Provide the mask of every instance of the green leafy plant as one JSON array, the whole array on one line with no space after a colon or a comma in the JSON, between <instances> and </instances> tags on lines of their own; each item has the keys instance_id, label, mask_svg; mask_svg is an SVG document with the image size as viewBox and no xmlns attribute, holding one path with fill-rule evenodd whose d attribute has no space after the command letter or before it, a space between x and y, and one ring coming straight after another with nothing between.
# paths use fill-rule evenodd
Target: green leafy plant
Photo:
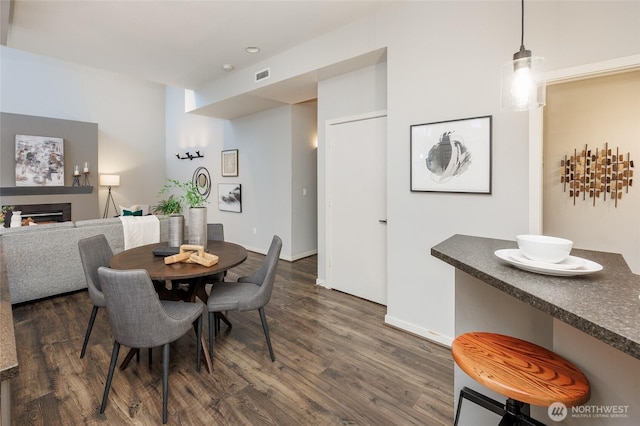
<instances>
[{"instance_id":1,"label":"green leafy plant","mask_svg":"<svg viewBox=\"0 0 640 426\"><path fill-rule=\"evenodd\" d=\"M182 205L180 201L172 193L169 197L158 202L153 208L153 213L159 213L169 216L167 215L177 214L181 213L182 209Z\"/></svg>"},{"instance_id":2,"label":"green leafy plant","mask_svg":"<svg viewBox=\"0 0 640 426\"><path fill-rule=\"evenodd\" d=\"M0 226L3 226L5 221L6 214L10 211L12 211L14 207L12 206L2 206L2 208L0 212Z\"/></svg>"},{"instance_id":3,"label":"green leafy plant","mask_svg":"<svg viewBox=\"0 0 640 426\"><path fill-rule=\"evenodd\" d=\"M191 181L181 182L175 179L166 178L167 182L160 191L159 195L164 195L173 189L177 189L183 192L182 195L175 196L181 206L185 205L190 208L205 207L208 202L199 191L195 183Z\"/></svg>"}]
</instances>

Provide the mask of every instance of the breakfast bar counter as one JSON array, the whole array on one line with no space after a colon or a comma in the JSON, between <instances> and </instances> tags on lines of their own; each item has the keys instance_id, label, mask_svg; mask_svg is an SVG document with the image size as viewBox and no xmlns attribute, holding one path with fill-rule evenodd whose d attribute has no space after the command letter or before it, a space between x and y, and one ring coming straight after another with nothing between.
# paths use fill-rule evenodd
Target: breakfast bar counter
<instances>
[{"instance_id":1,"label":"breakfast bar counter","mask_svg":"<svg viewBox=\"0 0 640 426\"><path fill-rule=\"evenodd\" d=\"M633 273L621 255L574 248L570 255L601 264L602 270L578 276L561 276L545 275L520 269L495 255L496 250L518 249L515 241L460 235L454 235L431 248L431 255L454 267L455 336L472 331L484 331L510 335L547 348L567 359L581 369L591 383L591 398L585 406L571 408L562 425L640 425L640 308L640 276ZM456 367L454 371L454 391L457 399L460 388L467 386L499 401L505 401L503 397L480 385ZM469 403L463 410L463 419L473 419L471 423L463 421L459 424L497 424L496 415ZM531 406L531 412L534 418L547 424L552 422L546 408Z\"/></svg>"},{"instance_id":2,"label":"breakfast bar counter","mask_svg":"<svg viewBox=\"0 0 640 426\"><path fill-rule=\"evenodd\" d=\"M502 240L460 235L456 235L431 248L431 254L462 271L594 337L635 358L640 359L640 276L633 274L620 254L574 249L570 254L602 264L604 270L589 275L562 277L543 275L521 270L502 261L493 254L497 249L518 248L515 241Z\"/></svg>"}]
</instances>

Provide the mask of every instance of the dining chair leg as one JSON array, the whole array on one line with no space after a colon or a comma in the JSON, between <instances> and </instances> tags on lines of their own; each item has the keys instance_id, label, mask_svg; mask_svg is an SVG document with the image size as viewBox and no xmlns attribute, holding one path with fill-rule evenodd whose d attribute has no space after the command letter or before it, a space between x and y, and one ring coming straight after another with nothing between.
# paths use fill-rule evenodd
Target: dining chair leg
<instances>
[{"instance_id":1,"label":"dining chair leg","mask_svg":"<svg viewBox=\"0 0 640 426\"><path fill-rule=\"evenodd\" d=\"M111 384L114 371L117 362L118 352L119 354L120 345L116 340L113 347L111 360L109 368L108 375L103 396L102 405L101 403L100 413L104 413Z\"/></svg>"},{"instance_id":2,"label":"dining chair leg","mask_svg":"<svg viewBox=\"0 0 640 426\"><path fill-rule=\"evenodd\" d=\"M163 424L167 424L168 415L168 411L167 407L168 403L168 377L169 371L170 349L170 343L163 344L163 372L162 376L163 388Z\"/></svg>"},{"instance_id":3,"label":"dining chair leg","mask_svg":"<svg viewBox=\"0 0 640 426\"><path fill-rule=\"evenodd\" d=\"M208 319L208 324L209 332L208 330L209 350L209 355L213 360L213 348L214 332L215 324L214 326L215 318L215 312L209 312Z\"/></svg>"},{"instance_id":4,"label":"dining chair leg","mask_svg":"<svg viewBox=\"0 0 640 426\"><path fill-rule=\"evenodd\" d=\"M219 319L218 320L218 330L220 327L220 320L221 320L226 324L228 328L231 328L232 326L232 322L231 324L227 317L228 313L228 311L223 312L225 313L221 312L218 315Z\"/></svg>"},{"instance_id":5,"label":"dining chair leg","mask_svg":"<svg viewBox=\"0 0 640 426\"><path fill-rule=\"evenodd\" d=\"M268 326L265 313L264 311L264 307L258 308L260 316L263 328L267 342L270 355L272 362L274 362L275 358L271 343Z\"/></svg>"},{"instance_id":6,"label":"dining chair leg","mask_svg":"<svg viewBox=\"0 0 640 426\"><path fill-rule=\"evenodd\" d=\"M92 311L89 322L86 332L80 356L81 360L85 355L85 353L88 342L94 323L97 313L99 308L98 307L94 305Z\"/></svg>"},{"instance_id":7,"label":"dining chair leg","mask_svg":"<svg viewBox=\"0 0 640 426\"><path fill-rule=\"evenodd\" d=\"M151 370L152 362L152 348L148 348L148 365Z\"/></svg>"},{"instance_id":8,"label":"dining chair leg","mask_svg":"<svg viewBox=\"0 0 640 426\"><path fill-rule=\"evenodd\" d=\"M197 368L197 372L200 372L201 364L202 342L202 316L201 314L198 318L197 323L197 329L196 333L197 337L197 363L196 361Z\"/></svg>"}]
</instances>

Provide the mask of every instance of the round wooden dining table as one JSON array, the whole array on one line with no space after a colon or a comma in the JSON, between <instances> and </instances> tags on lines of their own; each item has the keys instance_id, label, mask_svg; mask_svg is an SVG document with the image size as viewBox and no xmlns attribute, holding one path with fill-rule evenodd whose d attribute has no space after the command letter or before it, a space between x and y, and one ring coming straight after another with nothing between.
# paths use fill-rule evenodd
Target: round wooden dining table
<instances>
[{"instance_id":1,"label":"round wooden dining table","mask_svg":"<svg viewBox=\"0 0 640 426\"><path fill-rule=\"evenodd\" d=\"M153 254L154 249L166 247L166 242L156 243L137 247L118 253L111 258L109 266L113 269L125 270L132 269L143 269L147 271L161 299L180 300L195 302L198 297L206 304L208 297L206 291L207 277L226 271L244 262L248 256L245 248L237 244L225 241L209 240L206 249L208 253L218 256L218 263L209 267L194 263L187 263L181 262L169 264L165 264L163 256L157 256ZM202 336L205 365L210 373L213 365L206 345ZM130 352L120 368L124 368L135 352Z\"/></svg>"}]
</instances>

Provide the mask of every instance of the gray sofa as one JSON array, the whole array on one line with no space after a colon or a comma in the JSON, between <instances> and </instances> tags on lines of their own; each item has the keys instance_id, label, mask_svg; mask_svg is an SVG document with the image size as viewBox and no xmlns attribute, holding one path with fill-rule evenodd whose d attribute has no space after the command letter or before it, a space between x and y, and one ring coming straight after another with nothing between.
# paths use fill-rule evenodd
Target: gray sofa
<instances>
[{"instance_id":1,"label":"gray sofa","mask_svg":"<svg viewBox=\"0 0 640 426\"><path fill-rule=\"evenodd\" d=\"M20 303L57 295L86 288L86 283L79 255L78 241L87 237L100 234L105 235L114 253L118 253L124 250L124 236L122 223L119 218L83 220L75 222L67 222L12 228L0 228L0 240L2 244L6 265L12 304ZM160 241L168 241L168 219L160 216Z\"/></svg>"}]
</instances>

